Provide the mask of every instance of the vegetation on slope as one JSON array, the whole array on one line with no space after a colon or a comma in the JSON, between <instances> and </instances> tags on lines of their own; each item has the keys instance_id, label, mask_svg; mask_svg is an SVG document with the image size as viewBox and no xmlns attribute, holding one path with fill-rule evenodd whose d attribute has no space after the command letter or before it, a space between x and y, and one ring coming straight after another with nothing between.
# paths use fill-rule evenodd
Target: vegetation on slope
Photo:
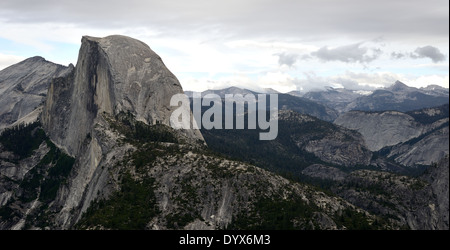
<instances>
[{"instance_id":1,"label":"vegetation on slope","mask_svg":"<svg viewBox=\"0 0 450 250\"><path fill-rule=\"evenodd\" d=\"M18 215L15 207L37 200L40 202L37 209L26 217L25 228L35 225L43 227L49 226L48 217L50 213L47 209L49 204L56 199L57 192L62 184L67 180L75 162L75 159L66 154L56 147L49 139L41 128L39 121L28 125L22 125L7 130L1 135L2 143L7 150L11 150L20 160L32 155L44 142L49 151L41 158L37 165L27 172L23 179L19 184L19 188L9 202L0 209L0 217L2 221L14 220Z\"/></svg>"},{"instance_id":2,"label":"vegetation on slope","mask_svg":"<svg viewBox=\"0 0 450 250\"><path fill-rule=\"evenodd\" d=\"M45 132L40 128L40 122L35 122L27 125L21 124L12 128L8 128L3 131L0 136L0 143L4 146L7 151L11 151L21 159L31 156L32 152L37 149L46 138Z\"/></svg>"}]
</instances>

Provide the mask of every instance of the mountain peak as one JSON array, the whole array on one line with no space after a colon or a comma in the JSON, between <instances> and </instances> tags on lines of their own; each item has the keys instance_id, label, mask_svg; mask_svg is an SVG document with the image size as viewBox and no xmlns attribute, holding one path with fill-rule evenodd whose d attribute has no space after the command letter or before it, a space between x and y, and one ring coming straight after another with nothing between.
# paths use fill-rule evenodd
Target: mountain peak
<instances>
[{"instance_id":1,"label":"mountain peak","mask_svg":"<svg viewBox=\"0 0 450 250\"><path fill-rule=\"evenodd\" d=\"M47 62L44 57L39 56L35 56L23 60L6 68L2 70L2 72L6 72L11 70L16 71L19 69L21 69L17 71L27 70L25 69L36 66L38 64L42 64Z\"/></svg>"},{"instance_id":2,"label":"mountain peak","mask_svg":"<svg viewBox=\"0 0 450 250\"><path fill-rule=\"evenodd\" d=\"M31 57L24 60L24 62L29 61L29 62L33 62L46 61L46 59L40 56L33 56L35 57Z\"/></svg>"},{"instance_id":3,"label":"mountain peak","mask_svg":"<svg viewBox=\"0 0 450 250\"><path fill-rule=\"evenodd\" d=\"M408 86L402 82L397 80L393 85L388 88L389 90L394 91L399 91L411 89L412 88Z\"/></svg>"},{"instance_id":4,"label":"mountain peak","mask_svg":"<svg viewBox=\"0 0 450 250\"><path fill-rule=\"evenodd\" d=\"M162 124L170 126L170 114L175 108L170 105L171 96L184 92L177 78L166 67L159 56L146 44L133 38L119 35L114 35L102 38L83 36L77 64L73 76L67 78L61 83L51 83L42 117L44 129L49 132L49 137L57 144L65 148L70 155L77 155L82 146L83 140L88 134L92 134L94 126L98 121L99 114L108 114L113 116L123 113L132 115L135 119L149 125L156 124ZM202 138L199 133L194 132L188 136L192 138Z\"/></svg>"},{"instance_id":5,"label":"mountain peak","mask_svg":"<svg viewBox=\"0 0 450 250\"><path fill-rule=\"evenodd\" d=\"M0 71L0 130L9 126L21 119L25 117L36 109L43 101L51 81L53 78L65 76L72 68L60 65L50 62L39 56L35 56L24 60L8 67Z\"/></svg>"},{"instance_id":6,"label":"mountain peak","mask_svg":"<svg viewBox=\"0 0 450 250\"><path fill-rule=\"evenodd\" d=\"M271 88L265 88L263 89L264 93L269 94L278 94L281 93L276 90Z\"/></svg>"},{"instance_id":7,"label":"mountain peak","mask_svg":"<svg viewBox=\"0 0 450 250\"><path fill-rule=\"evenodd\" d=\"M229 87L222 90L225 90L231 92L240 92L244 90L244 89L234 86Z\"/></svg>"}]
</instances>

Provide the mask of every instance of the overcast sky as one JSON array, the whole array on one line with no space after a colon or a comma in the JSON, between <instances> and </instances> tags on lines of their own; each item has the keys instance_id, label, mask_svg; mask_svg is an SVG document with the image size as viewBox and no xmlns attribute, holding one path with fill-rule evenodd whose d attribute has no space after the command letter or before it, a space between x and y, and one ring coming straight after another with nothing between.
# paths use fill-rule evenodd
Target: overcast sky
<instances>
[{"instance_id":1,"label":"overcast sky","mask_svg":"<svg viewBox=\"0 0 450 250\"><path fill-rule=\"evenodd\" d=\"M28 0L1 0L0 5L0 69L29 57L39 55L50 61L65 65L76 62L82 35L101 37L114 34L127 35L143 41L161 56L166 65L178 78L185 90L201 90L234 86L252 88L272 88L284 92L293 90L306 91L327 86L369 90L376 87L390 86L398 79L411 86L422 87L432 84L449 87L449 2L445 0L380 0L376 1L356 0L202 0L118 1L104 0L98 1Z\"/></svg>"}]
</instances>

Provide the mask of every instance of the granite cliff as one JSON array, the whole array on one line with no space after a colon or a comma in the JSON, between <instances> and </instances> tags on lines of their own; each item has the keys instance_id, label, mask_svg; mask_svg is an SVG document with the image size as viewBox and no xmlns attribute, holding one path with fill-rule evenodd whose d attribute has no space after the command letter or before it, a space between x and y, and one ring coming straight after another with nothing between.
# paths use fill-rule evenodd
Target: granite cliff
<instances>
[{"instance_id":1,"label":"granite cliff","mask_svg":"<svg viewBox=\"0 0 450 250\"><path fill-rule=\"evenodd\" d=\"M92 130L98 116L103 113L114 115L121 113L130 113L139 121L149 124L154 124L158 123L168 125L171 112L175 108L170 106L169 100L174 94L183 93L182 87L176 78L165 66L160 57L145 44L137 40L128 37L115 35L103 38L83 36L77 65L71 74L67 77L53 81L49 89L41 119L44 128L55 143L66 150L72 156L78 155L84 139ZM202 139L201 134L189 129L188 137Z\"/></svg>"},{"instance_id":2,"label":"granite cliff","mask_svg":"<svg viewBox=\"0 0 450 250\"><path fill-rule=\"evenodd\" d=\"M395 160L396 162L406 166L425 165L430 165L437 162L449 152L449 136L448 132L449 120L449 104L440 106L407 112L389 111L378 112L352 111L343 114L336 119L334 123L357 131L362 134L369 149L373 151L379 151L379 154Z\"/></svg>"}]
</instances>

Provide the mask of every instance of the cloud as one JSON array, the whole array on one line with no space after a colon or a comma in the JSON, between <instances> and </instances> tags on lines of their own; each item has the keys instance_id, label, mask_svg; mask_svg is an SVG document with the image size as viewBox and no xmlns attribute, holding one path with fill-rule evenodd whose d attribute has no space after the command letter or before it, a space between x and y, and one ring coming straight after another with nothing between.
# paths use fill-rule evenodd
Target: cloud
<instances>
[{"instance_id":1,"label":"cloud","mask_svg":"<svg viewBox=\"0 0 450 250\"><path fill-rule=\"evenodd\" d=\"M411 56L413 58L429 58L435 63L443 61L447 58L446 57L443 53L442 54L438 48L428 45L429 46L419 47L417 48Z\"/></svg>"},{"instance_id":2,"label":"cloud","mask_svg":"<svg viewBox=\"0 0 450 250\"><path fill-rule=\"evenodd\" d=\"M25 58L20 56L10 55L0 53L0 70L1 70L5 68L21 61L25 59Z\"/></svg>"},{"instance_id":3,"label":"cloud","mask_svg":"<svg viewBox=\"0 0 450 250\"><path fill-rule=\"evenodd\" d=\"M278 62L280 66L287 65L285 66L291 67L295 64L299 57L299 55L298 54L283 52L282 53L274 54L277 55L279 57Z\"/></svg>"},{"instance_id":4,"label":"cloud","mask_svg":"<svg viewBox=\"0 0 450 250\"><path fill-rule=\"evenodd\" d=\"M333 37L344 34L348 37L376 37L381 34L391 37L418 38L426 36L441 37L448 37L448 1L432 0L391 1L387 0L372 1L350 0L339 1L331 0L314 1L310 0L299 1L281 0L235 0L221 1L187 0L182 1L174 0L161 1L157 0L140 1L136 0L121 1L117 0L104 0L92 1L88 0L68 1L42 0L38 1L18 0L1 0L0 5L0 18L7 22L34 23L47 23L56 22L70 24L76 23L85 26L103 28L151 27L168 34L194 35L215 30L223 34L250 38L254 36L285 37Z\"/></svg>"},{"instance_id":5,"label":"cloud","mask_svg":"<svg viewBox=\"0 0 450 250\"><path fill-rule=\"evenodd\" d=\"M382 52L379 48L372 48L362 47L362 43L356 43L354 44L346 45L330 49L326 46L321 48L317 51L310 54L324 61L339 61L349 63L357 62L362 63L367 63L377 59Z\"/></svg>"},{"instance_id":6,"label":"cloud","mask_svg":"<svg viewBox=\"0 0 450 250\"><path fill-rule=\"evenodd\" d=\"M427 76L421 76L417 78L413 79L411 79L408 83L409 86L411 86L419 88L428 86L434 84L448 88L449 88L449 76L447 75L429 75Z\"/></svg>"},{"instance_id":7,"label":"cloud","mask_svg":"<svg viewBox=\"0 0 450 250\"><path fill-rule=\"evenodd\" d=\"M421 47L417 47L415 51L410 53L398 52L392 52L391 54L391 58L396 59L408 58L417 59L427 58L431 59L434 63L445 61L446 57L439 49L433 46L429 45L427 46Z\"/></svg>"},{"instance_id":8,"label":"cloud","mask_svg":"<svg viewBox=\"0 0 450 250\"><path fill-rule=\"evenodd\" d=\"M391 58L395 59L399 59L404 58L408 55L407 54L399 52L392 52L391 54Z\"/></svg>"}]
</instances>

